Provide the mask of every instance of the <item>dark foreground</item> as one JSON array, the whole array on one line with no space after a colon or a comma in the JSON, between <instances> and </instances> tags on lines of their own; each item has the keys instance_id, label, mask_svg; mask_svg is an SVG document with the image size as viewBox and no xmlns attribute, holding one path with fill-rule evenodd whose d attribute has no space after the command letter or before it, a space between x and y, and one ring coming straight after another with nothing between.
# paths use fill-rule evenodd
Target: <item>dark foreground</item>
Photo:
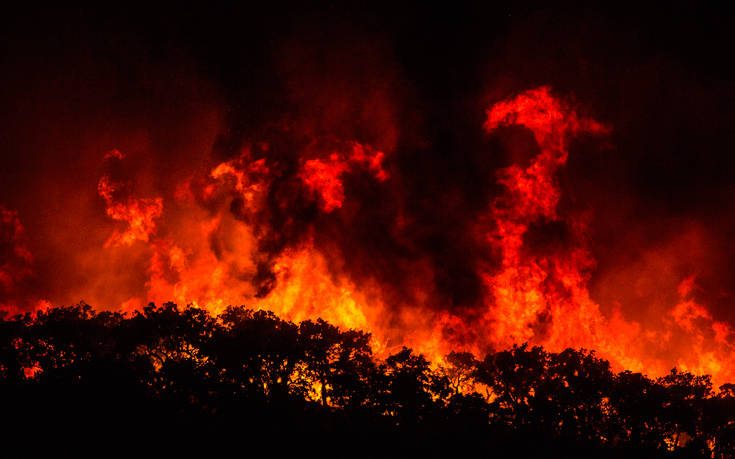
<instances>
[{"instance_id":1,"label":"dark foreground","mask_svg":"<svg viewBox=\"0 0 735 459\"><path fill-rule=\"evenodd\" d=\"M709 378L675 371L659 380L628 372L613 374L608 363L588 351L567 350L558 354L523 346L477 358L469 353L451 353L444 365L432 370L427 360L405 348L382 361L372 356L367 333L342 330L322 321L293 324L267 312L233 308L216 318L199 309L180 309L175 305L151 306L131 317L109 312L96 313L85 304L0 320L0 402L6 426L0 432L5 451L22 451L36 457L42 451L71 451L103 457L121 453L145 456L177 454L240 457L541 457L545 458L580 457L692 457L735 458L735 386L727 384L714 393Z\"/></svg>"}]
</instances>

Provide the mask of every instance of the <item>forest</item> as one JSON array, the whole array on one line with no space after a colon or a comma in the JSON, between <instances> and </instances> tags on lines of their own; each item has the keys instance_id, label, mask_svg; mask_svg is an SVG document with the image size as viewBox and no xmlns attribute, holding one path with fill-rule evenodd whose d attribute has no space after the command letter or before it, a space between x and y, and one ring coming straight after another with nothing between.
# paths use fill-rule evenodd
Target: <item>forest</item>
<instances>
[{"instance_id":1,"label":"forest","mask_svg":"<svg viewBox=\"0 0 735 459\"><path fill-rule=\"evenodd\" d=\"M266 311L232 306L216 317L201 308L151 304L133 315L96 310L84 303L0 319L0 401L8 427L4 428L5 444L26 447L50 439L68 446L111 445L132 450L154 443L166 452L235 446L245 457L263 449L273 457L316 455L323 457L591 457L702 457L722 459L735 457L735 384L713 388L710 377L674 370L658 379L627 371L616 373L592 351L569 349L556 353L526 344L480 356L453 351L441 362L433 362L405 347L381 360L372 353L369 333L341 329L321 320L292 323Z\"/></svg>"}]
</instances>

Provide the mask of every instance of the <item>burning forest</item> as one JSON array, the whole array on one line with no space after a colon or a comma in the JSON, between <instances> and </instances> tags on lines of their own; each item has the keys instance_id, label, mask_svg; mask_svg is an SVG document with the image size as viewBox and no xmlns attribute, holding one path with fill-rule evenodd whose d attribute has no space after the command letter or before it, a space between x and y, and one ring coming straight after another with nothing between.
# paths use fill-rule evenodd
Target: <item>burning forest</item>
<instances>
[{"instance_id":1,"label":"burning forest","mask_svg":"<svg viewBox=\"0 0 735 459\"><path fill-rule=\"evenodd\" d=\"M234 411L220 415L228 404L255 410L274 424L277 416L316 416L325 428L344 415L355 428L396 435L423 416L430 428L412 428L410 437L479 428L499 445L531 433L551 442L576 440L581 449L641 446L628 453L732 457L732 384L735 380L735 290L731 171L732 81L719 50L727 27L717 13L676 9L638 12L460 6L454 11L354 5L324 9L296 7L284 13L265 8L187 7L175 12L122 10L19 11L3 24L2 194L0 198L0 306L4 340L0 373L7 387L49 383L80 362L96 358L136 377L161 400L157 420L169 402L199 406L181 416L233 427ZM421 382L422 408L391 399L408 367ZM571 385L595 387L595 415L573 411L563 396ZM189 394L185 403L173 387L195 378L187 371L204 372L209 395ZM663 399L661 413L631 422L630 403ZM73 335L81 330L99 340L81 355ZM683 386L688 414L668 413ZM290 396L326 411L297 411ZM258 365L238 363L238 351L262 360ZM249 395L241 399L224 386L240 384ZM571 363L582 365L572 376L559 369ZM178 381L171 362L188 366ZM580 415L597 427L582 433ZM542 392L561 412L542 404ZM334 350L318 347L334 338ZM167 339L182 340L175 351Z\"/></svg>"}]
</instances>

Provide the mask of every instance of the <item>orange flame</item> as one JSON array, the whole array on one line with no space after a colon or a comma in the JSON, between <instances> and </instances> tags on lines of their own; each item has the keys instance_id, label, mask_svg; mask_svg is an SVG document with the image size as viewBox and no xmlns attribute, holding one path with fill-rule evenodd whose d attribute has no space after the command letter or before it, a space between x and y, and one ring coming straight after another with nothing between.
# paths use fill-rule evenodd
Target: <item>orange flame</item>
<instances>
[{"instance_id":1,"label":"orange flame","mask_svg":"<svg viewBox=\"0 0 735 459\"><path fill-rule=\"evenodd\" d=\"M118 221L126 222L128 227L125 231L114 231L104 246L130 245L136 241L148 242L151 234L155 229L155 219L161 216L163 209L163 198L148 199L144 198L129 198L125 201L117 201L114 195L119 186L110 181L109 177L105 176L98 181L98 193L105 201L107 205L107 215Z\"/></svg>"},{"instance_id":2,"label":"orange flame","mask_svg":"<svg viewBox=\"0 0 735 459\"><path fill-rule=\"evenodd\" d=\"M349 171L353 166L366 165L378 180L382 181L387 180L388 174L382 167L384 152L372 152L371 147L366 147L356 142L352 142L352 149L347 156L336 153L332 153L327 161L319 159L309 159L304 162L300 176L305 185L314 193L321 198L321 208L328 213L341 207L345 198L343 186L340 176Z\"/></svg>"},{"instance_id":3,"label":"orange flame","mask_svg":"<svg viewBox=\"0 0 735 459\"><path fill-rule=\"evenodd\" d=\"M675 365L687 371L712 374L716 383L735 378L735 353L732 327L715 319L706 306L695 302L696 276L679 279L678 302L668 305L665 313L646 321L632 320L618 304L601 306L593 299L588 286L596 264L587 243L589 216L565 215L559 209L561 190L555 177L568 161L570 140L582 135L605 136L611 127L579 115L569 104L554 96L549 88L542 86L490 106L483 129L490 135L504 126L517 126L530 130L540 150L527 166L515 164L498 171L495 179L502 189L471 226L483 250L478 275L482 280L483 300L473 308L444 310L432 303L434 273L418 261L409 264L416 285L404 285L413 300L398 300L376 277L353 278L344 267L353 261L332 255L327 245L314 242L322 238L317 225L305 226L299 238L270 251L266 250L276 237L258 219L269 218L268 205L285 210L273 191L283 178L283 165L262 145L260 156L247 149L237 158L217 164L173 190L164 210L164 197L143 198L121 194L125 185L104 176L98 182L98 193L106 205L107 216L122 226L114 230L104 245L106 251L144 253L147 264L145 286L116 306L123 310L136 310L148 302L190 304L219 314L228 304L267 309L295 321L320 317L343 328L357 328L370 332L379 356L406 344L436 361L452 350L467 350L479 354L526 342L557 352L567 347L594 349L617 368L662 375ZM304 153L298 160L293 186L300 199L310 200L308 212L326 218L347 218L351 190L346 179L356 174L380 188L393 186L386 164L392 155L352 140L318 153ZM1 208L2 228L20 228L17 215ZM0 285L11 285L19 270L0 265ZM542 239L554 230L563 233L563 241ZM407 228L404 216L394 216L394 228ZM126 156L115 149L105 157L124 161ZM30 260L30 254L19 249L18 257ZM285 215L290 222L299 216Z\"/></svg>"}]
</instances>

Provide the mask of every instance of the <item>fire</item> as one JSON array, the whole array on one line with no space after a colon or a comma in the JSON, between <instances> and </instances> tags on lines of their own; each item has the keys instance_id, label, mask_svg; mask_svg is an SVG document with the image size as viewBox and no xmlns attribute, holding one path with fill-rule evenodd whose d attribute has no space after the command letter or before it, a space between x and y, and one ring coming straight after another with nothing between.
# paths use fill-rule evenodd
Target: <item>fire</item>
<instances>
[{"instance_id":1,"label":"fire","mask_svg":"<svg viewBox=\"0 0 735 459\"><path fill-rule=\"evenodd\" d=\"M104 199L107 206L107 215L115 220L127 223L127 229L123 231L116 230L110 237L106 243L106 247L118 245L129 245L138 240L148 242L155 228L155 220L163 213L163 202L161 198L150 199L142 198L129 198L125 201L116 200L115 193L119 190L118 185L110 181L109 177L103 176L98 183L98 194Z\"/></svg>"},{"instance_id":2,"label":"fire","mask_svg":"<svg viewBox=\"0 0 735 459\"><path fill-rule=\"evenodd\" d=\"M349 171L353 167L366 166L374 175L376 179L383 181L388 178L388 173L381 167L385 155L381 152L372 152L370 148L353 141L351 150L347 155L336 153L332 153L327 160L318 159L309 159L304 162L300 176L304 184L315 194L320 197L322 210L328 213L341 207L345 198L343 185L339 177Z\"/></svg>"},{"instance_id":3,"label":"fire","mask_svg":"<svg viewBox=\"0 0 735 459\"><path fill-rule=\"evenodd\" d=\"M569 139L581 133L604 134L608 129L592 120L582 119L551 96L549 89L544 87L523 94L514 99L497 104L489 110L485 129L489 132L502 125L516 124L524 126L532 131L541 151L525 170L515 165L499 171L499 182L507 190L491 204L489 221L493 223L486 234L491 250L499 254L502 268L496 273L487 273L485 280L491 293L487 316L496 344L505 347L520 342L540 342L552 349L561 350L566 347L591 346L597 350L596 332L601 320L598 309L589 299L585 285L594 262L583 245L539 256L527 250L525 238L532 223L542 222L551 228L553 224L572 233L573 240L581 240L584 231L579 222L568 221L556 214L560 193L554 178L556 171L566 163L568 155L567 147ZM545 322L552 326L540 331Z\"/></svg>"},{"instance_id":4,"label":"fire","mask_svg":"<svg viewBox=\"0 0 735 459\"><path fill-rule=\"evenodd\" d=\"M675 365L694 372L712 374L720 381L732 378L733 350L726 337L732 333L727 324L715 321L705 308L688 299L695 280L692 276L682 280L678 290L681 300L660 323L647 323L643 330L640 324L627 321L617 313L610 318L602 316L599 306L590 297L587 285L595 262L585 244L586 221L558 215L557 209L561 194L553 176L567 161L569 139L580 134L604 135L609 128L593 120L582 118L551 95L549 88L543 87L495 105L488 111L485 129L491 131L503 125L518 124L531 130L541 151L525 169L515 165L499 171L498 180L506 191L491 204L487 236L490 247L501 259L500 271L486 273L485 281L491 293L484 318L495 348L504 348L521 341L539 344L556 353L567 347L593 348L618 367L655 374L664 374L667 364L655 358L650 350L670 346L678 349L679 357ZM529 227L541 221L548 229L562 228L573 242L564 248L539 255L528 250Z\"/></svg>"},{"instance_id":5,"label":"fire","mask_svg":"<svg viewBox=\"0 0 735 459\"><path fill-rule=\"evenodd\" d=\"M245 145L236 157L211 163L162 196L139 196L129 183L103 175L96 190L114 227L99 253L133 254L146 260L145 280L121 304L101 305L126 311L137 310L149 302L189 304L218 314L231 304L270 310L289 320L324 319L343 328L361 329L372 333L374 350L383 355L406 344L437 362L451 350L467 350L479 354L526 342L557 352L568 347L594 349L617 368L663 375L673 366L699 373L712 373L716 383L735 379L735 353L732 344L733 329L695 301L696 275L680 279L678 301L657 318L644 322L627 317L623 304L604 308L593 299L588 286L596 265L588 239L590 214L570 214L560 211L562 192L556 177L568 162L570 141L581 136L605 138L613 128L587 117L543 86L496 103L487 110L484 131L489 136L510 125L530 131L539 151L527 164L512 164L486 179L499 184L500 194L486 197L486 207L468 223L478 242L479 263L474 274L481 280L482 297L479 303L445 308L435 299L439 274L410 248L400 247L403 259L366 264L364 269L353 269L366 260L354 259L329 239L347 228L341 224L363 211L359 200L380 198L357 196L355 189L385 190L389 196L402 178L390 168L397 153L348 139L312 139L295 156L265 142ZM23 230L17 213L1 208L2 241L11 241L13 257L0 264L0 286L7 291L32 274L30 252L20 243ZM398 205L387 213L382 228L394 241L411 240L413 223ZM378 276L377 269L408 272L409 282L393 286L389 276ZM126 153L114 150L104 155L104 160L127 162ZM5 299L1 306L12 310L14 303ZM371 254L379 262L383 253Z\"/></svg>"}]
</instances>

